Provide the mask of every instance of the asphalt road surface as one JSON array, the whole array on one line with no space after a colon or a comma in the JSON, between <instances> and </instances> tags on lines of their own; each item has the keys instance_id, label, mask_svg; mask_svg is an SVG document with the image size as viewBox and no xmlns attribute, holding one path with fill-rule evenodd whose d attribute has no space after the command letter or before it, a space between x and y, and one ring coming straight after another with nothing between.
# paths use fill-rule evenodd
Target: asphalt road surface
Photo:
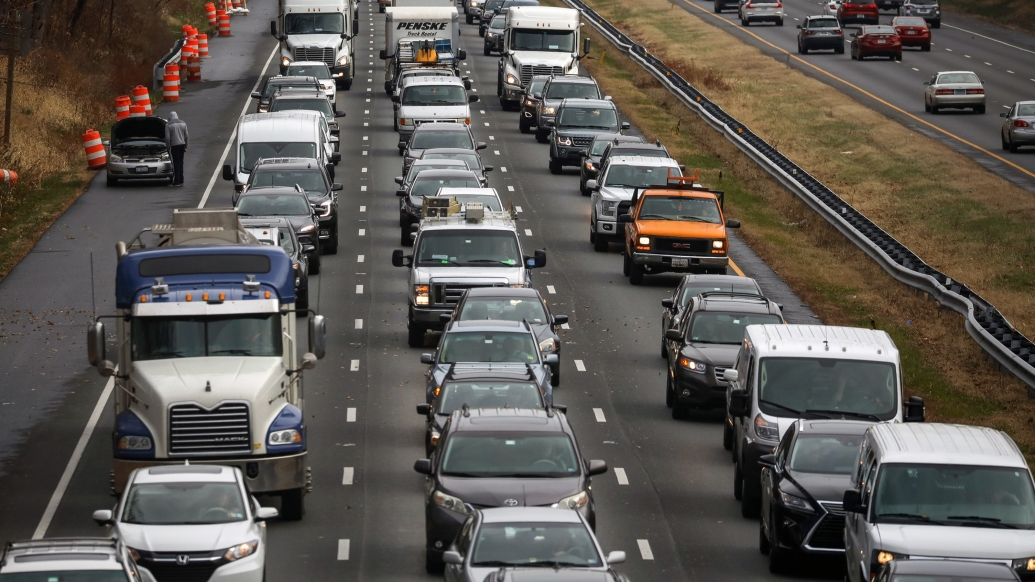
<instances>
[{"instance_id":1,"label":"asphalt road surface","mask_svg":"<svg viewBox=\"0 0 1035 582\"><path fill-rule=\"evenodd\" d=\"M732 494L733 466L721 443L721 413L700 414L688 421L673 421L663 399L665 364L659 356L661 300L669 296L677 276L650 277L645 286L632 287L622 275L619 251L595 253L588 241L589 201L577 193L578 174L550 175L546 147L518 131L516 113L502 112L495 98L496 57L483 57L475 26L462 25L469 58L463 68L486 101L472 105L472 127L478 140L487 142L486 163L496 166L489 183L521 209L518 224L524 249L547 248L548 267L534 273L534 283L558 314L570 315L570 329L563 332L562 384L554 396L565 405L586 457L606 460L612 470L594 480L598 533L605 551L626 550L630 561L618 568L633 580L771 580L757 546L758 522L741 518ZM375 58L383 43L383 16L365 0L357 46L358 78L351 91L338 93L338 108L348 112L341 129L340 253L324 258L321 275L311 278L312 307L329 318L328 356L306 377L309 450L314 486L303 522L271 522L267 558L268 580L425 580L423 548L423 477L412 471L413 460L423 457L423 421L413 407L424 400L421 350L406 347L406 272L392 267L389 259L399 240L394 178L401 171L390 101L383 91L383 64ZM187 85L180 103L157 110L161 116L174 108L191 128L187 183L181 190L152 184L106 188L102 176L45 235L31 254L0 285L0 357L10 363L0 390L0 435L6 444L0 463L0 539L102 533L89 518L93 510L113 506L109 493L111 401L103 398L105 382L86 363L83 331L94 310L101 315L113 312L114 245L149 224L167 221L173 208L230 206L231 186L214 178L233 128L260 73L274 74L270 59L275 44L266 31L277 4L272 0L251 0L251 16L233 18L234 38L213 40L202 83ZM740 268L785 308L791 323L819 322L781 280L735 237L730 252ZM799 573L808 578L838 578L838 561ZM81 458L73 455L82 439Z\"/></svg>"}]
</instances>

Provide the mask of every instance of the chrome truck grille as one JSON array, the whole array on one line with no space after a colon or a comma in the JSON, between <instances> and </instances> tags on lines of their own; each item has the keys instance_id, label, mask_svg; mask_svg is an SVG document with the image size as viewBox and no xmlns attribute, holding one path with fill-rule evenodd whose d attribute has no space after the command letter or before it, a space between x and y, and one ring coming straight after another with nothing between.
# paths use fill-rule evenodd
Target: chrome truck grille
<instances>
[{"instance_id":1,"label":"chrome truck grille","mask_svg":"<svg viewBox=\"0 0 1035 582\"><path fill-rule=\"evenodd\" d=\"M326 63L330 67L334 66L335 49L329 47L296 47L294 50L294 61L318 61Z\"/></svg>"},{"instance_id":2,"label":"chrome truck grille","mask_svg":"<svg viewBox=\"0 0 1035 582\"><path fill-rule=\"evenodd\" d=\"M534 75L563 75L565 70L561 67L557 67L540 65L525 65L521 67L521 83L522 87L526 86L530 80Z\"/></svg>"},{"instance_id":3,"label":"chrome truck grille","mask_svg":"<svg viewBox=\"0 0 1035 582\"><path fill-rule=\"evenodd\" d=\"M197 455L238 455L251 453L250 417L248 404L239 402L227 402L208 410L196 404L177 404L170 407L169 420L169 454L182 456Z\"/></svg>"}]
</instances>

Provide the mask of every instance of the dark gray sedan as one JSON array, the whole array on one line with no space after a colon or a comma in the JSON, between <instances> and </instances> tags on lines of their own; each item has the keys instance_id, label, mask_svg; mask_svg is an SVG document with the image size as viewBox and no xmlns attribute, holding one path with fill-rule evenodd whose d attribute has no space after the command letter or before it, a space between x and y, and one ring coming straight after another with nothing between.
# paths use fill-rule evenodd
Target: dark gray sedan
<instances>
[{"instance_id":1,"label":"dark gray sedan","mask_svg":"<svg viewBox=\"0 0 1035 582\"><path fill-rule=\"evenodd\" d=\"M1017 152L1018 147L1035 145L1035 101L1022 101L1014 104L1007 113L1001 113L1000 116L1005 118L1001 130L1002 149L1006 151Z\"/></svg>"},{"instance_id":2,"label":"dark gray sedan","mask_svg":"<svg viewBox=\"0 0 1035 582\"><path fill-rule=\"evenodd\" d=\"M294 229L300 245L310 245L313 249L308 255L309 273L320 274L320 252L318 244L318 219L304 190L297 187L275 187L254 189L242 193L237 202L236 209L239 217L285 217Z\"/></svg>"}]
</instances>

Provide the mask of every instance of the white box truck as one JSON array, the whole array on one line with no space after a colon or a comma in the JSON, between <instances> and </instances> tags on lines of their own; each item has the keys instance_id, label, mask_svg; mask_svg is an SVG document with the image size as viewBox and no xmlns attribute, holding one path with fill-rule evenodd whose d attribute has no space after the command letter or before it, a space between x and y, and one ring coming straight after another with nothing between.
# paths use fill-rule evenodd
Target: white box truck
<instances>
[{"instance_id":1,"label":"white box truck","mask_svg":"<svg viewBox=\"0 0 1035 582\"><path fill-rule=\"evenodd\" d=\"M385 60L385 71L386 91L395 78L399 59L395 58L401 43L407 53L403 61L409 65L420 66L415 60L416 54L412 41L434 41L437 56L434 65L455 65L456 61L466 59L466 54L460 47L459 15L455 7L391 7L386 10L385 29L385 47L380 53L380 58Z\"/></svg>"},{"instance_id":2,"label":"white box truck","mask_svg":"<svg viewBox=\"0 0 1035 582\"><path fill-rule=\"evenodd\" d=\"M577 75L579 71L579 61L589 52L589 38L582 39L582 55L579 51L582 25L577 9L534 6L516 6L508 9L503 44L503 53L499 62L497 90L501 105L505 108L518 104L522 98L524 89L533 75Z\"/></svg>"},{"instance_id":3,"label":"white box truck","mask_svg":"<svg viewBox=\"0 0 1035 582\"><path fill-rule=\"evenodd\" d=\"M280 0L278 20L271 21L271 34L280 41L280 73L285 74L289 64L296 61L318 61L327 64L339 88L350 89L355 76L354 49L353 43L356 21L355 16L356 8L350 0Z\"/></svg>"}]
</instances>

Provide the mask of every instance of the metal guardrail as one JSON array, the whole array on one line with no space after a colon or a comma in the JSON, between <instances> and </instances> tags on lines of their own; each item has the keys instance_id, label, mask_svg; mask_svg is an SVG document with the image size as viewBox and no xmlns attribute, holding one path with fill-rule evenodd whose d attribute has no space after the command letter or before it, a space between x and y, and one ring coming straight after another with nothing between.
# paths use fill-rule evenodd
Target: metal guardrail
<instances>
[{"instance_id":1,"label":"metal guardrail","mask_svg":"<svg viewBox=\"0 0 1035 582\"><path fill-rule=\"evenodd\" d=\"M634 42L581 0L564 0L568 5L580 11L584 19L624 53L655 77L674 95L818 213L900 282L930 295L941 304L963 315L967 331L982 350L996 362L1000 370L1012 373L1027 385L1029 396L1035 396L1035 344L1016 330L995 307L961 282L955 281L927 264L909 249L828 188L706 97L662 61Z\"/></svg>"},{"instance_id":2,"label":"metal guardrail","mask_svg":"<svg viewBox=\"0 0 1035 582\"><path fill-rule=\"evenodd\" d=\"M166 64L170 62L179 62L181 50L185 43L185 38L178 38L175 42L171 50L156 63L153 68L153 90L160 93L163 89L164 75L164 69Z\"/></svg>"}]
</instances>

